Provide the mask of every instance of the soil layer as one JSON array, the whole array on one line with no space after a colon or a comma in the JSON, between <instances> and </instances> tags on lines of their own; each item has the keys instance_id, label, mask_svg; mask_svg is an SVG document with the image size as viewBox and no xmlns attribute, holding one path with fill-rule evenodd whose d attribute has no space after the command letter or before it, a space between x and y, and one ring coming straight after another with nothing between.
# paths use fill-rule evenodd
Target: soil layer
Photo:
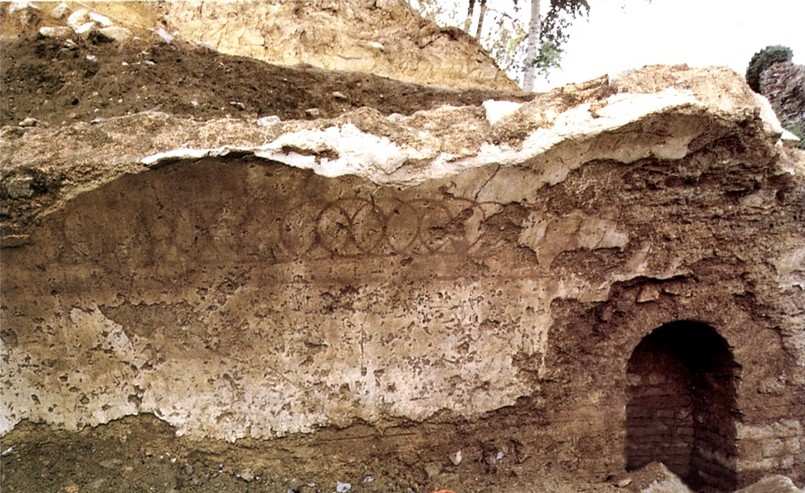
<instances>
[{"instance_id":1,"label":"soil layer","mask_svg":"<svg viewBox=\"0 0 805 493\"><path fill-rule=\"evenodd\" d=\"M591 484L575 479L569 474L541 467L535 470L535 458L522 453L521 444L510 440L497 451L493 443L483 444L472 438L476 432L490 432L484 423L459 425L434 422L412 426L397 426L385 429L358 424L344 429L325 429L313 435L298 435L271 441L241 440L233 444L214 440L192 440L176 436L170 426L150 414L127 418L76 433L58 430L28 422L22 423L4 438L0 484L6 493L42 491L65 492L105 491L113 492L257 492L306 493L335 491L339 483L350 484L350 492L384 493L393 492L428 492L448 487L459 492L483 491L538 492L604 492L617 490L611 483ZM463 451L461 463L454 464L449 458L459 450ZM452 455L445 446L449 441L453 446Z\"/></svg>"},{"instance_id":2,"label":"soil layer","mask_svg":"<svg viewBox=\"0 0 805 493\"><path fill-rule=\"evenodd\" d=\"M67 43L54 39L37 36L0 43L2 62L2 85L0 89L0 125L15 125L29 116L47 124L65 124L124 115L150 110L203 119L226 117L253 118L275 115L284 120L334 117L356 108L367 106L386 114L408 114L444 105L476 105L487 99L527 100L524 94L479 90L458 90L415 85L362 73L335 72L309 67L288 67L271 65L254 59L224 55L200 46L178 41L170 44L135 40L124 44L104 42L99 39Z\"/></svg>"}]
</instances>

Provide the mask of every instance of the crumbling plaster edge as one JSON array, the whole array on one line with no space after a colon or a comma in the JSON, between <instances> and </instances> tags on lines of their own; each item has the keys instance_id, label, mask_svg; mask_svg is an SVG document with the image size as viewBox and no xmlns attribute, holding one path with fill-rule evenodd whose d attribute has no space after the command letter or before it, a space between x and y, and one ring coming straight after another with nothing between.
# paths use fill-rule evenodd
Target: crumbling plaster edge
<instances>
[{"instance_id":1,"label":"crumbling plaster edge","mask_svg":"<svg viewBox=\"0 0 805 493\"><path fill-rule=\"evenodd\" d=\"M668 89L656 94L614 94L601 107L593 111L591 103L583 103L556 115L547 115L550 125L537 127L526 135L518 146L485 141L477 149L461 150L464 157L459 157L457 152L446 152L432 147L427 135L413 145L400 143L386 137L364 132L351 123L335 123L322 129L305 128L284 133L266 143L250 146L221 146L213 148L180 147L144 156L140 162L147 167L154 167L165 161L221 157L234 152L241 153L303 169L309 169L322 176L335 177L346 175L362 176L380 185L414 186L430 179L446 178L470 169L490 165L513 166L547 154L562 142L584 143L599 136L664 112L707 114L709 108L688 91ZM688 144L697 135L693 134L670 138L658 145L640 146L631 152L595 156L615 160L627 164L646 157L675 160L685 157L689 153ZM525 103L515 110L510 102L486 101L484 105L488 122L493 128L506 125L517 112L528 111L531 119L545 117ZM406 163L426 161L415 175L406 172ZM570 170L583 164L583 159L568 163L565 159L565 164ZM338 157L334 158L320 155L328 151L335 152ZM498 104L507 106L503 111L495 108ZM715 113L716 118L728 116Z\"/></svg>"},{"instance_id":2,"label":"crumbling plaster edge","mask_svg":"<svg viewBox=\"0 0 805 493\"><path fill-rule=\"evenodd\" d=\"M360 109L331 120L273 122L264 129L243 120L215 120L187 125L186 120L162 113L148 112L116 118L95 125L115 138L102 152L78 151L87 154L80 168L99 170L82 176L57 192L54 202L25 214L42 219L76 197L129 174L136 174L169 164L231 155L250 156L331 177L355 175L381 186L413 187L429 180L445 179L484 166L511 167L534 167L540 176L532 185L534 190L562 182L570 172L594 160L610 160L626 164L650 157L671 161L682 159L694 151L688 146L712 124L726 129L752 120L760 121L762 129L758 139L765 139L776 153L783 152L777 120L762 96L726 109L722 100L714 102L687 89L667 88L655 93L633 92L616 93L602 100L586 100L559 113L557 99L524 103L489 100L482 104L481 121L468 119L478 118L472 107L444 107L404 116L394 114L385 116ZM121 121L160 120L150 149L126 144ZM666 136L643 135L638 125L660 115L676 118L696 117L702 123L674 129ZM4 175L42 163L60 163L63 158L34 151L14 159L14 151L4 163ZM486 128L484 136L469 143L454 142L465 126L470 131ZM219 127L227 131L218 143L230 140L234 143L205 148L205 135L213 135ZM496 135L516 132L524 125L532 130L514 140L495 142ZM26 244L28 232L4 237L5 247ZM805 166L790 166L779 160L783 172L805 176ZM362 128L385 128L387 136L366 132L350 121L354 114ZM596 145L598 139L628 139L628 145ZM99 162L104 156L120 153L123 159ZM443 132L433 132L431 125L455 126ZM160 151L170 145L170 135L184 145ZM626 127L632 126L628 137L617 135ZM25 137L16 146L24 146Z\"/></svg>"}]
</instances>

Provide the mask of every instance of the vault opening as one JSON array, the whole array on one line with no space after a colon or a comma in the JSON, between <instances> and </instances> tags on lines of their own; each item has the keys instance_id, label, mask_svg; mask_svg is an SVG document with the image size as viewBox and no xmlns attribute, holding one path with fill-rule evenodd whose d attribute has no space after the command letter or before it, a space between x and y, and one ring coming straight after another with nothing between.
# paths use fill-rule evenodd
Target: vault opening
<instances>
[{"instance_id":1,"label":"vault opening","mask_svg":"<svg viewBox=\"0 0 805 493\"><path fill-rule=\"evenodd\" d=\"M740 370L725 339L707 324L690 321L676 321L661 326L645 337L634 350L627 366L627 392L625 453L628 470L637 469L651 462L662 462L696 491L711 492L733 491L737 487L736 468L736 385Z\"/></svg>"}]
</instances>

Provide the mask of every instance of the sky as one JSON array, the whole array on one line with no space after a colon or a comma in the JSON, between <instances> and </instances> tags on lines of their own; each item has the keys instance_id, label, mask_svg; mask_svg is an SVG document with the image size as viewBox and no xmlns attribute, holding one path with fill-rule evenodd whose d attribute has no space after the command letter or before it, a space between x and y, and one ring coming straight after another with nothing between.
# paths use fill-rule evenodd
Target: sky
<instances>
[{"instance_id":1,"label":"sky","mask_svg":"<svg viewBox=\"0 0 805 493\"><path fill-rule=\"evenodd\" d=\"M794 51L794 63L805 64L805 0L650 0L590 0L591 10L588 18L575 20L566 49L561 70L554 70L547 81L537 81L535 90L542 90L569 82L589 80L606 73L615 73L653 63L670 64L686 63L693 66L724 65L743 75L753 54L766 46L779 44L787 46Z\"/></svg>"},{"instance_id":2,"label":"sky","mask_svg":"<svg viewBox=\"0 0 805 493\"><path fill-rule=\"evenodd\" d=\"M805 0L588 0L591 6L589 16L575 20L570 29L561 69L554 69L547 80L536 80L535 90L544 90L571 82L578 82L650 64L687 64L693 66L723 65L743 75L752 55L767 46L781 44L794 50L794 63L805 64ZM461 24L466 15L468 0L408 0L413 6L429 4L437 10L436 20L441 24ZM526 0L488 0L490 8L513 15L527 26L530 2ZM494 22L485 22L485 36L494 36ZM541 7L543 14L549 9L550 0L542 0ZM479 15L476 7L475 23Z\"/></svg>"}]
</instances>

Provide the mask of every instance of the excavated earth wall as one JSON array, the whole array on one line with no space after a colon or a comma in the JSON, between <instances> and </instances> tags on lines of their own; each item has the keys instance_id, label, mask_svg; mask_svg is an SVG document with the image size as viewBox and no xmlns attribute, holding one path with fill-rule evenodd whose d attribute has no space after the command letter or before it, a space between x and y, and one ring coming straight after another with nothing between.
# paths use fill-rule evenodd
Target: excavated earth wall
<instances>
[{"instance_id":1,"label":"excavated earth wall","mask_svg":"<svg viewBox=\"0 0 805 493\"><path fill-rule=\"evenodd\" d=\"M67 37L64 28L78 29L83 37L102 35L117 39L143 37L156 30L167 39L176 37L205 46L225 54L243 56L275 64L308 66L378 75L412 83L458 88L475 88L516 91L519 87L499 69L490 55L470 36L457 28L442 28L433 22L424 19L403 0L308 0L304 1L256 0L211 1L207 0L174 0L154 2L132 1L91 1L44 2L16 1L0 3L0 39L13 39L23 34L43 33L48 36Z\"/></svg>"},{"instance_id":2,"label":"excavated earth wall","mask_svg":"<svg viewBox=\"0 0 805 493\"><path fill-rule=\"evenodd\" d=\"M189 39L198 40L224 53L241 55L281 64L309 64L321 68L371 73L414 83L466 88L486 88L515 91L518 85L504 74L485 50L470 36L458 28L442 28L431 21L425 20L403 0L318 0L301 2L237 0L233 2L172 0L161 5L167 25Z\"/></svg>"},{"instance_id":3,"label":"excavated earth wall","mask_svg":"<svg viewBox=\"0 0 805 493\"><path fill-rule=\"evenodd\" d=\"M201 122L150 112L65 127L6 130L2 143L3 247L1 430L7 434L24 419L71 431L151 413L192 439L268 441L360 425L376 430L409 427L412 446L444 455L454 450L456 437L482 444L473 460L493 466L504 444L527 464L549 465L596 482L654 460L665 460L673 472L703 491L730 491L774 472L805 482L805 161L802 153L776 144L781 129L767 106L729 70L659 66L554 91L525 104L505 102L387 116L366 108L332 119L280 122L264 127L234 118ZM652 358L669 369L659 374L642 370ZM658 456L649 451L671 442L679 446ZM365 438L367 452L384 439Z\"/></svg>"}]
</instances>

